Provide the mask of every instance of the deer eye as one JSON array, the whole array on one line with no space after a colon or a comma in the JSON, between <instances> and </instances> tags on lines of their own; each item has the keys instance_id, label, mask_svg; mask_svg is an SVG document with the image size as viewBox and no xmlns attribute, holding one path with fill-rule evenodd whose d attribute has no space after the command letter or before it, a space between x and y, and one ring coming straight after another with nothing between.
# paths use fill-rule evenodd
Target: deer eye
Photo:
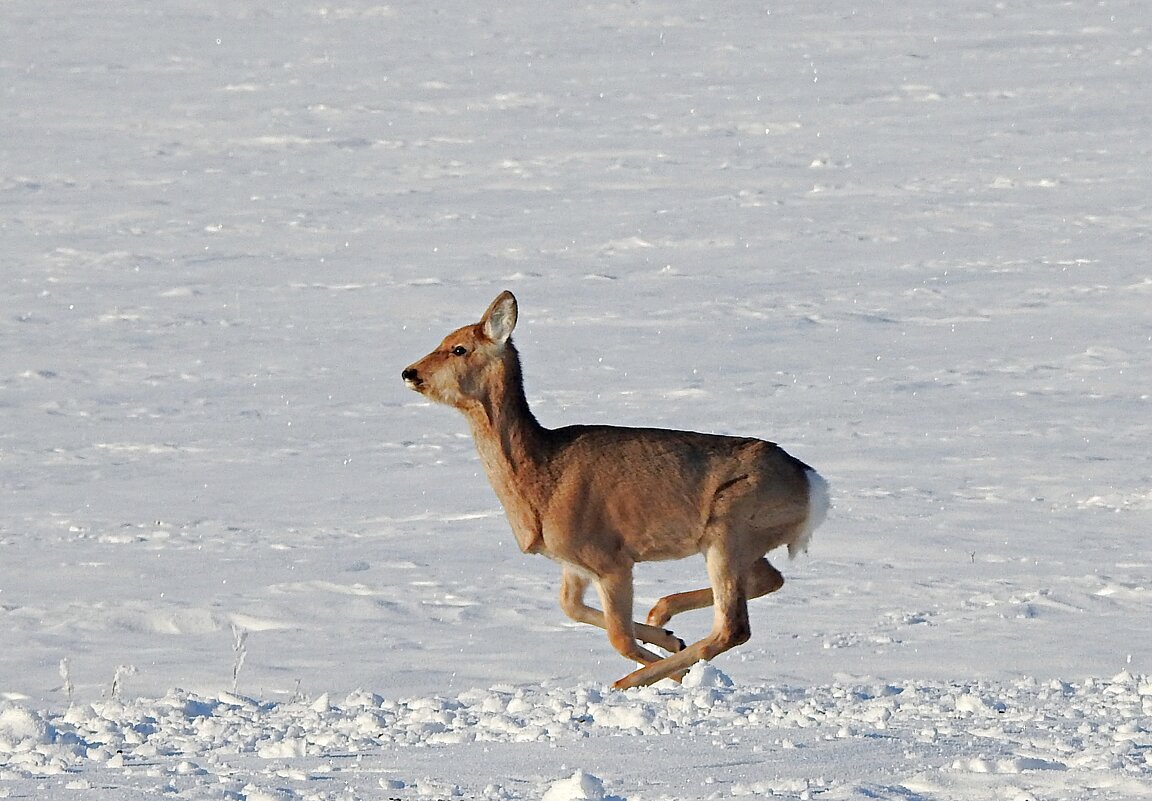
<instances>
[{"instance_id":1,"label":"deer eye","mask_svg":"<svg viewBox=\"0 0 1152 801\"><path fill-rule=\"evenodd\" d=\"M457 345L451 349L450 353L455 356L464 356L468 354L468 349L461 345Z\"/></svg>"}]
</instances>

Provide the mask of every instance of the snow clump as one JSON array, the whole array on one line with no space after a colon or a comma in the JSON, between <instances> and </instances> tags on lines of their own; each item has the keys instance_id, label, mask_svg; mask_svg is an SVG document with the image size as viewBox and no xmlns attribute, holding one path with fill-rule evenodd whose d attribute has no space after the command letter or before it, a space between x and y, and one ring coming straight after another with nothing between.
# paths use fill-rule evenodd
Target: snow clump
<instances>
[{"instance_id":1,"label":"snow clump","mask_svg":"<svg viewBox=\"0 0 1152 801\"><path fill-rule=\"evenodd\" d=\"M577 770L571 777L554 782L542 796L542 801L605 801L605 793L603 780L582 770Z\"/></svg>"}]
</instances>

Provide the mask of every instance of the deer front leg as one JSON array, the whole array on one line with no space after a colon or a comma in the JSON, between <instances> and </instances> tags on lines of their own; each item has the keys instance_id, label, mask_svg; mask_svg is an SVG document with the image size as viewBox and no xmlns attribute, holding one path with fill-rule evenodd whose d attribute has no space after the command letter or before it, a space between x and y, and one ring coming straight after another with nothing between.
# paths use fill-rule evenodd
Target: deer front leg
<instances>
[{"instance_id":1,"label":"deer front leg","mask_svg":"<svg viewBox=\"0 0 1152 801\"><path fill-rule=\"evenodd\" d=\"M607 629L607 624L604 613L584 603L585 593L590 580L587 576L571 568L565 567L562 574L560 597L560 607L567 616L575 621ZM644 642L655 645L671 653L678 652L685 647L684 641L662 627L633 623L636 638Z\"/></svg>"},{"instance_id":2,"label":"deer front leg","mask_svg":"<svg viewBox=\"0 0 1152 801\"><path fill-rule=\"evenodd\" d=\"M738 573L728 556L719 548L712 548L707 555L708 567L715 607L714 625L710 634L679 652L654 663L650 663L617 681L613 686L618 689L646 686L668 677L680 681L688 668L700 661L707 661L724 652L747 641L751 633L748 615L744 576Z\"/></svg>"},{"instance_id":3,"label":"deer front leg","mask_svg":"<svg viewBox=\"0 0 1152 801\"><path fill-rule=\"evenodd\" d=\"M604 608L604 627L607 631L610 643L620 654L634 662L646 665L659 662L662 658L638 644L636 635L639 624L633 623L633 594L632 571L630 567L615 573L597 577L597 586Z\"/></svg>"}]
</instances>

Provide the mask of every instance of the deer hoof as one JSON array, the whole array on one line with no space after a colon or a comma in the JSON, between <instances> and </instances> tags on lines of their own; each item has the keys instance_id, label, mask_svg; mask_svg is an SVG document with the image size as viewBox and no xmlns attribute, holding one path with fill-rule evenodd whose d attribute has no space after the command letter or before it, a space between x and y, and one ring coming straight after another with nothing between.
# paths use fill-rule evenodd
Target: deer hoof
<instances>
[{"instance_id":1,"label":"deer hoof","mask_svg":"<svg viewBox=\"0 0 1152 801\"><path fill-rule=\"evenodd\" d=\"M672 615L667 613L662 604L658 602L649 613L646 622L650 625L658 627L662 627L667 621L671 619Z\"/></svg>"}]
</instances>

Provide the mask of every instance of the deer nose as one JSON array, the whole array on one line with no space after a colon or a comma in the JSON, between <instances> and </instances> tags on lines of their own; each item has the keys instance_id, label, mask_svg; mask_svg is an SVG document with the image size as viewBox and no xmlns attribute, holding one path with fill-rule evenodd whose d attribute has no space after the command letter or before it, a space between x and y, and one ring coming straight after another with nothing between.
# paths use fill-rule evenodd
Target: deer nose
<instances>
[{"instance_id":1,"label":"deer nose","mask_svg":"<svg viewBox=\"0 0 1152 801\"><path fill-rule=\"evenodd\" d=\"M402 379L407 383L419 383L419 376L417 370L413 367L408 367L402 371Z\"/></svg>"}]
</instances>

